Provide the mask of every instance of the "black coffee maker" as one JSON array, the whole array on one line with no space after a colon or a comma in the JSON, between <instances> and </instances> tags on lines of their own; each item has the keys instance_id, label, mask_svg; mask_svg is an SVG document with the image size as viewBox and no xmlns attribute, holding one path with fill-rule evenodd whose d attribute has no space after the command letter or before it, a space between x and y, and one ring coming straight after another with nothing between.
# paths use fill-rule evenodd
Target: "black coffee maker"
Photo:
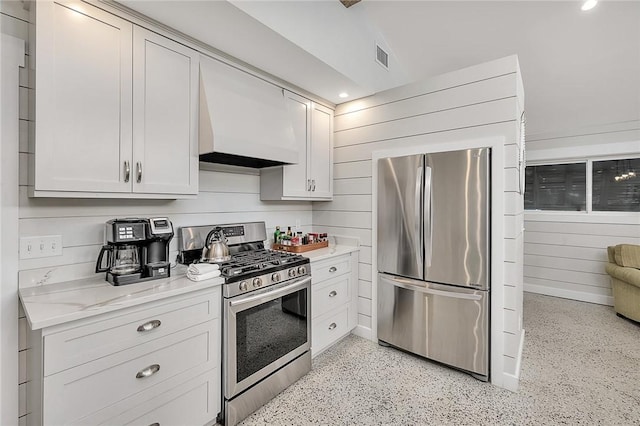
<instances>
[{"instance_id":1,"label":"black coffee maker","mask_svg":"<svg viewBox=\"0 0 640 426\"><path fill-rule=\"evenodd\" d=\"M106 245L102 247L96 263L96 272L106 272L106 280L114 285L130 284L155 279L170 277L169 244L174 235L173 226L167 218L125 218L106 221L105 228Z\"/></svg>"}]
</instances>

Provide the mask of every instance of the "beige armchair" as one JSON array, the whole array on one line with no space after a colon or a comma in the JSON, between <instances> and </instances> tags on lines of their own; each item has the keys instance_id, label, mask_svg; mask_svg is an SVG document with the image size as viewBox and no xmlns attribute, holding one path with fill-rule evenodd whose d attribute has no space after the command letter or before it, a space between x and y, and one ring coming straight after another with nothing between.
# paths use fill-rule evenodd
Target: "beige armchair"
<instances>
[{"instance_id":1,"label":"beige armchair","mask_svg":"<svg viewBox=\"0 0 640 426\"><path fill-rule=\"evenodd\" d=\"M640 246L627 244L608 247L608 252L609 262L606 266L606 272L611 276L611 280L614 302L614 309L617 314L635 321L640 322Z\"/></svg>"}]
</instances>

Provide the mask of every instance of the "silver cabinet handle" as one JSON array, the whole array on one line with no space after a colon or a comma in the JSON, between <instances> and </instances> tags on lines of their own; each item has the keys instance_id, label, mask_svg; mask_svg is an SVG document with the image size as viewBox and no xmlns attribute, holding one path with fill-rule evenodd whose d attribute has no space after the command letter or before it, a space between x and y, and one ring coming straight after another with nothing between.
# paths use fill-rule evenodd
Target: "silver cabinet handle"
<instances>
[{"instance_id":1,"label":"silver cabinet handle","mask_svg":"<svg viewBox=\"0 0 640 426\"><path fill-rule=\"evenodd\" d=\"M329 297L334 297L338 294L337 293L336 291L332 291L329 293Z\"/></svg>"},{"instance_id":2,"label":"silver cabinet handle","mask_svg":"<svg viewBox=\"0 0 640 426\"><path fill-rule=\"evenodd\" d=\"M328 328L330 330L332 330L336 328L337 327L336 323L331 323Z\"/></svg>"},{"instance_id":3,"label":"silver cabinet handle","mask_svg":"<svg viewBox=\"0 0 640 426\"><path fill-rule=\"evenodd\" d=\"M137 183L141 183L142 179L142 166L141 162L137 162Z\"/></svg>"},{"instance_id":4,"label":"silver cabinet handle","mask_svg":"<svg viewBox=\"0 0 640 426\"><path fill-rule=\"evenodd\" d=\"M315 179L313 179L312 182L312 191L315 191L316 189Z\"/></svg>"},{"instance_id":5,"label":"silver cabinet handle","mask_svg":"<svg viewBox=\"0 0 640 426\"><path fill-rule=\"evenodd\" d=\"M130 166L129 161L124 161L124 182L127 183L129 182L130 178Z\"/></svg>"},{"instance_id":6,"label":"silver cabinet handle","mask_svg":"<svg viewBox=\"0 0 640 426\"><path fill-rule=\"evenodd\" d=\"M149 425L150 426L160 426L160 423L156 422Z\"/></svg>"},{"instance_id":7,"label":"silver cabinet handle","mask_svg":"<svg viewBox=\"0 0 640 426\"><path fill-rule=\"evenodd\" d=\"M138 332L146 332L159 327L161 325L161 321L159 320L153 320L145 323L139 326L137 329Z\"/></svg>"},{"instance_id":8,"label":"silver cabinet handle","mask_svg":"<svg viewBox=\"0 0 640 426\"><path fill-rule=\"evenodd\" d=\"M338 269L334 266L332 266L329 270L330 273L336 272L337 270Z\"/></svg>"},{"instance_id":9,"label":"silver cabinet handle","mask_svg":"<svg viewBox=\"0 0 640 426\"><path fill-rule=\"evenodd\" d=\"M311 191L311 179L308 179L307 182L307 191Z\"/></svg>"},{"instance_id":10,"label":"silver cabinet handle","mask_svg":"<svg viewBox=\"0 0 640 426\"><path fill-rule=\"evenodd\" d=\"M141 379L139 378L144 378L149 377L156 373L160 370L160 368L159 364L153 364L141 370L136 374L136 378Z\"/></svg>"}]
</instances>

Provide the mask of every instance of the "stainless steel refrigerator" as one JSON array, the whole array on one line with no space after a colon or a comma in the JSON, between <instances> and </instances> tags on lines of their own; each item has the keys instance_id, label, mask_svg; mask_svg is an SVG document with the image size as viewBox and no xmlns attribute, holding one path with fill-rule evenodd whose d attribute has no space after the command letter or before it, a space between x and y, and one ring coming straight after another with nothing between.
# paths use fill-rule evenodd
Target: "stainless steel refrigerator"
<instances>
[{"instance_id":1,"label":"stainless steel refrigerator","mask_svg":"<svg viewBox=\"0 0 640 426\"><path fill-rule=\"evenodd\" d=\"M378 338L381 344L387 344L466 371L482 380L489 380L490 265L490 148L475 149L380 159L378 165L377 232L377 261L378 271L377 296L377 316Z\"/></svg>"}]
</instances>

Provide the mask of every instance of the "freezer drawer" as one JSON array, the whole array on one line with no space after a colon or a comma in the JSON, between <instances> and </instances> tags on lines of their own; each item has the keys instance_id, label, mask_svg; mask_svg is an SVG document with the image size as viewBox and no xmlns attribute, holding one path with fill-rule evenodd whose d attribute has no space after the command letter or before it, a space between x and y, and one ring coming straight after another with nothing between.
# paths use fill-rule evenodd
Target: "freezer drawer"
<instances>
[{"instance_id":1,"label":"freezer drawer","mask_svg":"<svg viewBox=\"0 0 640 426\"><path fill-rule=\"evenodd\" d=\"M474 373L487 380L489 373L489 292L436 284L383 274L378 274L378 339L391 345L442 363Z\"/></svg>"}]
</instances>

